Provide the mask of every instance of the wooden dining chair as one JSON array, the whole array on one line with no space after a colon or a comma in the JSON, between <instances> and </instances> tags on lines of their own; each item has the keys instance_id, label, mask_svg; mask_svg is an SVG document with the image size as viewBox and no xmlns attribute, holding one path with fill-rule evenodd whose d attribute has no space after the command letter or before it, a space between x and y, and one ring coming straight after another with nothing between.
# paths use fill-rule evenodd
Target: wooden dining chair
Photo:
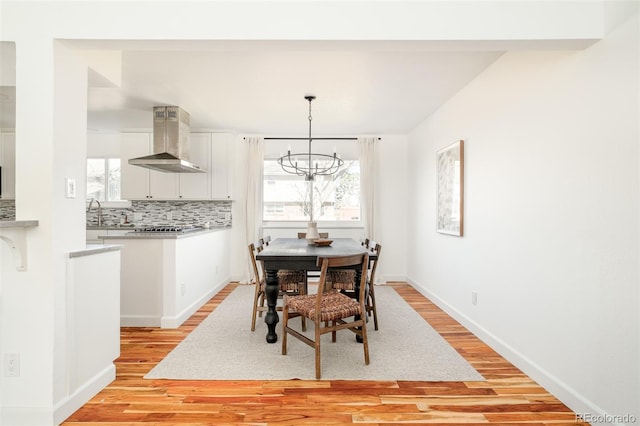
<instances>
[{"instance_id":1,"label":"wooden dining chair","mask_svg":"<svg viewBox=\"0 0 640 426\"><path fill-rule=\"evenodd\" d=\"M255 283L251 327L251 331L255 331L256 317L269 309L264 305L266 281L266 272L262 263L256 260L256 255L263 250L263 242L259 240L254 243L249 244L248 248L249 250ZM291 276L286 276L280 279L280 272L278 276L279 282L279 293L278 297L281 298L286 294L297 295L306 295L306 283L304 273L298 273L296 282ZM306 331L306 321L303 319L302 329ZM282 307L277 305L276 309L281 311ZM286 278L290 278L289 282Z\"/></svg>"},{"instance_id":2,"label":"wooden dining chair","mask_svg":"<svg viewBox=\"0 0 640 426\"><path fill-rule=\"evenodd\" d=\"M375 253L377 258L370 262L370 267L367 280L368 284L368 293L366 296L367 299L365 304L365 308L369 316L373 316L375 330L379 330L375 294L375 277L377 265L380 257L381 249L381 245L374 241L369 241L367 247L370 253Z\"/></svg>"},{"instance_id":3,"label":"wooden dining chair","mask_svg":"<svg viewBox=\"0 0 640 426\"><path fill-rule=\"evenodd\" d=\"M369 262L369 267L367 271L367 290L365 293L365 309L368 316L373 316L374 326L375 331L379 329L375 293L375 274L381 250L381 245L368 239L366 247L369 254L376 254L377 258ZM355 294L355 270L335 270L329 271L327 280L332 288L340 291L354 298L358 295Z\"/></svg>"},{"instance_id":4,"label":"wooden dining chair","mask_svg":"<svg viewBox=\"0 0 640 426\"><path fill-rule=\"evenodd\" d=\"M364 293L366 285L366 273L363 273L360 288L360 296L357 300L330 288L326 281L328 271L341 268L358 267L366 271L369 261L368 253L349 256L335 257L319 257L316 264L321 267L320 281L317 294L294 296L285 296L283 304L283 321L282 354L287 355L287 335L293 336L315 349L315 375L317 380L321 378L321 335L332 332L332 342L336 342L336 331L349 329L361 338L363 347L365 364L369 365L369 352L366 327L366 319L364 303ZM314 322L314 339L310 338L290 326L290 319L299 316L309 319ZM348 321L349 317L354 319Z\"/></svg>"},{"instance_id":5,"label":"wooden dining chair","mask_svg":"<svg viewBox=\"0 0 640 426\"><path fill-rule=\"evenodd\" d=\"M307 294L308 290L307 280L306 275L306 271L302 270L278 270L278 277L281 287L284 285L287 287L293 287L289 290L292 291L300 285L303 285L304 288L302 289L301 294ZM270 235L266 235L260 239L264 247L269 246L271 239Z\"/></svg>"}]
</instances>

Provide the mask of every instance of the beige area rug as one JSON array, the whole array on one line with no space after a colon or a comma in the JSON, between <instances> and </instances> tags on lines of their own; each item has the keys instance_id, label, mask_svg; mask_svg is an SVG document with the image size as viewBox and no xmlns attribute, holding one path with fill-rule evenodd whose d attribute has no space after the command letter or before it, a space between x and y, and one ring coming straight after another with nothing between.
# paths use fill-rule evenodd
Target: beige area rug
<instances>
[{"instance_id":1,"label":"beige area rug","mask_svg":"<svg viewBox=\"0 0 640 426\"><path fill-rule=\"evenodd\" d=\"M276 328L279 340L274 345L265 342L267 328L263 318L258 318L255 333L250 330L252 302L254 286L241 284L218 307L163 360L144 377L150 379L229 380L264 380L315 379L314 350L293 337L288 337L288 352L286 356L281 355L281 321ZM337 343L331 343L329 333L322 338L322 379L349 380L469 381L485 381L483 377L469 364L414 310L397 293L392 287L376 286L376 293L380 330L374 331L372 319L368 324L370 364L365 366L362 345L355 341L355 335L348 331L339 331ZM314 323L308 323L308 329L312 329Z\"/></svg>"}]
</instances>

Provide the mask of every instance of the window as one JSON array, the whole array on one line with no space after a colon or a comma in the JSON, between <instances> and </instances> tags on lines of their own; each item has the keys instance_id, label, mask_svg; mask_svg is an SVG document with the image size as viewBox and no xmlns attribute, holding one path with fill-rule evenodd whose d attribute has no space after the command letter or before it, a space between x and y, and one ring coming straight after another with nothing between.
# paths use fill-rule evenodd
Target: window
<instances>
[{"instance_id":1,"label":"window","mask_svg":"<svg viewBox=\"0 0 640 426\"><path fill-rule=\"evenodd\" d=\"M283 171L275 159L264 161L263 214L263 221L309 221L309 214L307 203L309 196L309 184L313 183L314 213L314 221L357 221L361 220L360 203L360 175L359 160L345 160L345 164L338 173L330 176L317 176L315 182L306 182L303 177L290 174Z\"/></svg>"},{"instance_id":2,"label":"window","mask_svg":"<svg viewBox=\"0 0 640 426\"><path fill-rule=\"evenodd\" d=\"M121 170L119 158L93 158L87 160L87 199L96 199L100 201L121 201Z\"/></svg>"}]
</instances>

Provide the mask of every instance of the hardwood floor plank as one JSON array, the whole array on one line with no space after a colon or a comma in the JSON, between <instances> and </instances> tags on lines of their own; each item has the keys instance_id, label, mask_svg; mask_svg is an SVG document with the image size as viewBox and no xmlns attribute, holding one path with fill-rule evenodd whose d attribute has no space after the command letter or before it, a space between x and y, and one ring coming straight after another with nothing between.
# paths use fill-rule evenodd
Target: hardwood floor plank
<instances>
[{"instance_id":1,"label":"hardwood floor plank","mask_svg":"<svg viewBox=\"0 0 640 426\"><path fill-rule=\"evenodd\" d=\"M502 424L558 425L576 422L576 416L563 404L406 283L391 283L395 290L476 369L485 377L487 381L469 382L281 380L275 381L260 381L149 380L142 378L211 313L238 284L230 283L177 329L143 328L126 327L121 329L121 355L116 361L117 379L68 418L62 425L75 426L112 426L287 425L339 425L350 424L386 426L426 423ZM250 318L251 301L247 301L247 318ZM384 328L384 318L380 318L380 326Z\"/></svg>"}]
</instances>

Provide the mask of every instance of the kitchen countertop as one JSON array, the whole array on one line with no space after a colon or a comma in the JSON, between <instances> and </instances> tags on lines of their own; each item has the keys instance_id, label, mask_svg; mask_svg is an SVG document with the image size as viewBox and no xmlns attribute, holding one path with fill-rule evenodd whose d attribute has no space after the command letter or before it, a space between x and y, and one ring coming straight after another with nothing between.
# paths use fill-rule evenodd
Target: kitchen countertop
<instances>
[{"instance_id":1,"label":"kitchen countertop","mask_svg":"<svg viewBox=\"0 0 640 426\"><path fill-rule=\"evenodd\" d=\"M93 255L106 252L115 251L121 250L122 246L115 244L87 244L85 249L72 252L68 253L69 258L73 258L85 256Z\"/></svg>"},{"instance_id":2,"label":"kitchen countertop","mask_svg":"<svg viewBox=\"0 0 640 426\"><path fill-rule=\"evenodd\" d=\"M105 240L108 239L179 239L202 235L208 233L221 231L231 229L230 225L222 227L202 228L202 230L188 232L184 233L178 232L167 232L151 233L139 232L137 233L133 230L124 235L111 235L99 236L97 237ZM124 228L112 228L121 230ZM97 229L106 229L104 227Z\"/></svg>"},{"instance_id":3,"label":"kitchen countertop","mask_svg":"<svg viewBox=\"0 0 640 426\"><path fill-rule=\"evenodd\" d=\"M101 226L89 225L85 227L88 230L132 230L143 227L144 226L124 225L119 225Z\"/></svg>"},{"instance_id":4,"label":"kitchen countertop","mask_svg":"<svg viewBox=\"0 0 640 426\"><path fill-rule=\"evenodd\" d=\"M7 220L5 221L0 221L0 228L20 228L35 227L39 224L38 220Z\"/></svg>"}]
</instances>

